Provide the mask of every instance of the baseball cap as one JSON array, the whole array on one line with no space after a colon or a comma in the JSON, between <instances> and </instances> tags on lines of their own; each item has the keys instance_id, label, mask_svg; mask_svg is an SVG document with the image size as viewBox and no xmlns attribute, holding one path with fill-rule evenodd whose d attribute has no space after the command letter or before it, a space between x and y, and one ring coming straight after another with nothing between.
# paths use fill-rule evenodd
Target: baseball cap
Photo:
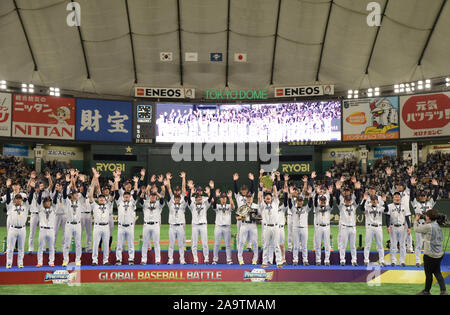
<instances>
[{"instance_id":1,"label":"baseball cap","mask_svg":"<svg viewBox=\"0 0 450 315\"><path fill-rule=\"evenodd\" d=\"M226 198L227 196L228 195L224 192L223 191L220 195L220 198Z\"/></svg>"},{"instance_id":2,"label":"baseball cap","mask_svg":"<svg viewBox=\"0 0 450 315\"><path fill-rule=\"evenodd\" d=\"M248 192L246 195L246 197L253 197L252 193Z\"/></svg>"},{"instance_id":3,"label":"baseball cap","mask_svg":"<svg viewBox=\"0 0 450 315\"><path fill-rule=\"evenodd\" d=\"M326 199L326 196L323 195L319 197L319 200L322 201L326 201L327 197Z\"/></svg>"},{"instance_id":4,"label":"baseball cap","mask_svg":"<svg viewBox=\"0 0 450 315\"><path fill-rule=\"evenodd\" d=\"M244 183L241 187L241 190L248 190L248 188Z\"/></svg>"},{"instance_id":5,"label":"baseball cap","mask_svg":"<svg viewBox=\"0 0 450 315\"><path fill-rule=\"evenodd\" d=\"M49 197L45 197L45 199L44 197L42 201L45 202L51 201L51 198Z\"/></svg>"},{"instance_id":6,"label":"baseball cap","mask_svg":"<svg viewBox=\"0 0 450 315\"><path fill-rule=\"evenodd\" d=\"M181 190L179 186L177 186L173 189L176 190Z\"/></svg>"},{"instance_id":7,"label":"baseball cap","mask_svg":"<svg viewBox=\"0 0 450 315\"><path fill-rule=\"evenodd\" d=\"M369 199L374 200L378 200L378 196L374 195L369 197L371 198Z\"/></svg>"},{"instance_id":8,"label":"baseball cap","mask_svg":"<svg viewBox=\"0 0 450 315\"><path fill-rule=\"evenodd\" d=\"M15 199L23 199L22 195L20 194L16 194L14 198Z\"/></svg>"},{"instance_id":9,"label":"baseball cap","mask_svg":"<svg viewBox=\"0 0 450 315\"><path fill-rule=\"evenodd\" d=\"M345 201L349 201L353 199L352 198L351 196L345 196L344 199Z\"/></svg>"},{"instance_id":10,"label":"baseball cap","mask_svg":"<svg viewBox=\"0 0 450 315\"><path fill-rule=\"evenodd\" d=\"M174 198L181 198L181 195L179 194L174 194Z\"/></svg>"},{"instance_id":11,"label":"baseball cap","mask_svg":"<svg viewBox=\"0 0 450 315\"><path fill-rule=\"evenodd\" d=\"M98 197L99 199L101 197L105 198L107 197L103 194L99 194Z\"/></svg>"},{"instance_id":12,"label":"baseball cap","mask_svg":"<svg viewBox=\"0 0 450 315\"><path fill-rule=\"evenodd\" d=\"M421 190L419 194L421 196L426 196L426 194L424 190Z\"/></svg>"}]
</instances>

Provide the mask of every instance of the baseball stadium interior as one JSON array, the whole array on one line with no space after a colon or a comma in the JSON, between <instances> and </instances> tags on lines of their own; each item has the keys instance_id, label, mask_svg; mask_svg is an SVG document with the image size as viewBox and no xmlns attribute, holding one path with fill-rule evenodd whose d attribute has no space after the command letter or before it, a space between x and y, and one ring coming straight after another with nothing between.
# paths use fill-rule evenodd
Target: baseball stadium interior
<instances>
[{"instance_id":1,"label":"baseball stadium interior","mask_svg":"<svg viewBox=\"0 0 450 315\"><path fill-rule=\"evenodd\" d=\"M178 289L179 294L271 294L276 289L277 294L446 294L450 279L450 27L450 3L446 0L328 0L314 1L292 0L0 0L0 114L0 294L31 294L37 290L46 294L125 294L127 288L146 294L164 294Z\"/></svg>"}]
</instances>

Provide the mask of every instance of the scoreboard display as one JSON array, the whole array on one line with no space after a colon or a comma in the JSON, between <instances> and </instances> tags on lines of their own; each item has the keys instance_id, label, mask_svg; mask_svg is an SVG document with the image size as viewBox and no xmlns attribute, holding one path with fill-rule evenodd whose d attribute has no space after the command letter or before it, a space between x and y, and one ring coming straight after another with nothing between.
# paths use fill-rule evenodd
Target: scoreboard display
<instances>
[{"instance_id":1,"label":"scoreboard display","mask_svg":"<svg viewBox=\"0 0 450 315\"><path fill-rule=\"evenodd\" d=\"M135 129L134 134L135 144L150 144L155 142L155 103L135 102L134 105L134 123Z\"/></svg>"}]
</instances>

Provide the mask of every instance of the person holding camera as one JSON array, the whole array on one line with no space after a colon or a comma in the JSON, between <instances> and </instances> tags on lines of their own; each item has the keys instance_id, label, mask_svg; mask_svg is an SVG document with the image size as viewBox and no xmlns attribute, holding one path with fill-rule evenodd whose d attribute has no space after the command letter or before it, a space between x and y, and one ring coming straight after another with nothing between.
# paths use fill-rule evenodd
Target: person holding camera
<instances>
[{"instance_id":1,"label":"person holding camera","mask_svg":"<svg viewBox=\"0 0 450 315\"><path fill-rule=\"evenodd\" d=\"M444 256L444 252L442 247L443 239L443 234L439 224L444 222L445 217L441 215L435 210L427 210L425 216L426 224L420 224L419 220L421 216L418 214L414 223L414 229L416 233L421 233L423 238L424 252L423 260L424 262L424 269L426 277L425 285L425 289L416 295L430 295L430 290L432 285L433 275L435 276L440 287L441 295L448 295L443 277L440 268L441 262Z\"/></svg>"}]
</instances>

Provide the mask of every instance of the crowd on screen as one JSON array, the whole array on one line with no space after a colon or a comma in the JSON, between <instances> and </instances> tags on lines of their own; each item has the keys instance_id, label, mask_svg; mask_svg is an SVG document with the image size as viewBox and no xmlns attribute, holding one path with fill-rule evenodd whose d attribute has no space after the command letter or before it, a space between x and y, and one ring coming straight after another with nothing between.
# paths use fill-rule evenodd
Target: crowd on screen
<instances>
[{"instance_id":1,"label":"crowd on screen","mask_svg":"<svg viewBox=\"0 0 450 315\"><path fill-rule=\"evenodd\" d=\"M324 102L274 104L239 105L225 105L215 108L201 108L195 107L184 110L172 108L160 114L157 120L157 140L165 142L277 142L308 140L320 141L333 139L338 140L340 136L340 129L333 130L332 119L340 119L341 115L339 102L328 101Z\"/></svg>"}]
</instances>

